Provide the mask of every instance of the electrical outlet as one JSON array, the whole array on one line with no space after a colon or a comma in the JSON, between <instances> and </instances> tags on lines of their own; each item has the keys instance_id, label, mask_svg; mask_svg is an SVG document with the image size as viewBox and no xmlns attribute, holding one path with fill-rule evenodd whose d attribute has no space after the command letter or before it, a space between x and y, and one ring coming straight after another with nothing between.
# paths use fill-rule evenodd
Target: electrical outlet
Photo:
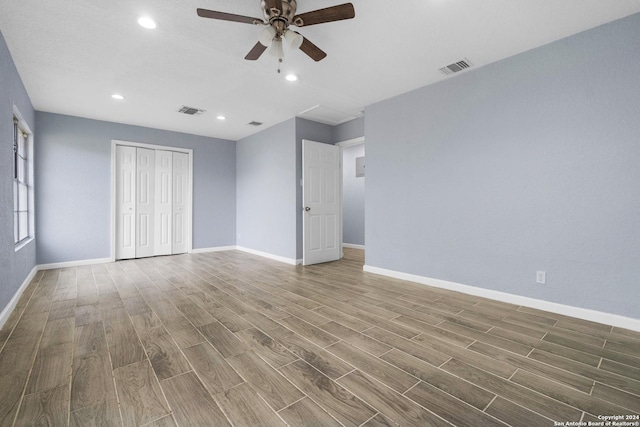
<instances>
[{"instance_id":1,"label":"electrical outlet","mask_svg":"<svg viewBox=\"0 0 640 427\"><path fill-rule=\"evenodd\" d=\"M537 271L536 274L536 283L541 284L546 284L546 272L544 271Z\"/></svg>"}]
</instances>

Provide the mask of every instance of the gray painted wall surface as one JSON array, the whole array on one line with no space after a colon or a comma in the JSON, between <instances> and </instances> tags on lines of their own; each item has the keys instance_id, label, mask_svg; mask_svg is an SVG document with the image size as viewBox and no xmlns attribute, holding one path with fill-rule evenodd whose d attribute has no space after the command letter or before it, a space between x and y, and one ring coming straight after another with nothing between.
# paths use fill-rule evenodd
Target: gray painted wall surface
<instances>
[{"instance_id":1,"label":"gray painted wall surface","mask_svg":"<svg viewBox=\"0 0 640 427\"><path fill-rule=\"evenodd\" d=\"M35 173L37 177L36 202L38 207L37 224L38 234L37 259L39 264L43 264L110 257L111 244L110 220L111 204L111 140L120 140L193 149L193 245L193 249L235 245L235 143L231 141L49 113L37 112L36 119L37 145Z\"/></svg>"},{"instance_id":2,"label":"gray painted wall surface","mask_svg":"<svg viewBox=\"0 0 640 427\"><path fill-rule=\"evenodd\" d=\"M35 126L35 116L33 107L16 68L3 36L0 31L0 312L4 309L36 264L36 242L32 241L17 252L13 243L14 234L13 225L13 107L15 104L20 113L34 134L35 140L35 150L39 149Z\"/></svg>"},{"instance_id":3,"label":"gray painted wall surface","mask_svg":"<svg viewBox=\"0 0 640 427\"><path fill-rule=\"evenodd\" d=\"M303 255L303 193L300 184L302 177L302 140L308 140L323 143L332 144L333 131L333 127L328 125L301 118L295 118L296 127L295 131L296 151L296 202L294 207L296 214L296 233L297 237L296 250L296 259L302 259Z\"/></svg>"},{"instance_id":4,"label":"gray painted wall surface","mask_svg":"<svg viewBox=\"0 0 640 427\"><path fill-rule=\"evenodd\" d=\"M296 202L296 174L295 119L291 119L236 142L237 180L237 245L291 259L296 259L296 215L294 210Z\"/></svg>"},{"instance_id":5,"label":"gray painted wall surface","mask_svg":"<svg viewBox=\"0 0 640 427\"><path fill-rule=\"evenodd\" d=\"M343 243L361 245L365 245L365 177L356 177L355 166L355 158L365 156L365 144L357 145L343 148Z\"/></svg>"},{"instance_id":6,"label":"gray painted wall surface","mask_svg":"<svg viewBox=\"0 0 640 427\"><path fill-rule=\"evenodd\" d=\"M365 117L361 117L342 124L338 125L333 128L333 139L334 143L337 143L357 138L364 136L365 128Z\"/></svg>"},{"instance_id":7,"label":"gray painted wall surface","mask_svg":"<svg viewBox=\"0 0 640 427\"><path fill-rule=\"evenodd\" d=\"M638 318L640 263L640 141L640 18L638 14L374 105L366 109L367 173L366 219L367 265L375 266L590 309ZM536 270L547 271L547 285L535 285Z\"/></svg>"},{"instance_id":8,"label":"gray painted wall surface","mask_svg":"<svg viewBox=\"0 0 640 427\"><path fill-rule=\"evenodd\" d=\"M318 142L331 143L333 130L331 126L299 118L293 118L237 142L237 245L294 260L302 258L302 189L299 184L302 177L302 140L306 139Z\"/></svg>"}]
</instances>

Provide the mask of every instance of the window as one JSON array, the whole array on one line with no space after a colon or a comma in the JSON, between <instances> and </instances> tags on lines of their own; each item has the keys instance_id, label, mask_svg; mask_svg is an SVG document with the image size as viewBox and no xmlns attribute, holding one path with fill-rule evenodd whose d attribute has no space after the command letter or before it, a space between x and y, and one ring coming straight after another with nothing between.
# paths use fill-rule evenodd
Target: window
<instances>
[{"instance_id":1,"label":"window","mask_svg":"<svg viewBox=\"0 0 640 427\"><path fill-rule=\"evenodd\" d=\"M21 120L19 116L14 115L13 120L14 124L13 159L14 225L14 242L17 247L26 242L34 236L33 203L33 180L32 163L33 151L31 134L25 123Z\"/></svg>"}]
</instances>

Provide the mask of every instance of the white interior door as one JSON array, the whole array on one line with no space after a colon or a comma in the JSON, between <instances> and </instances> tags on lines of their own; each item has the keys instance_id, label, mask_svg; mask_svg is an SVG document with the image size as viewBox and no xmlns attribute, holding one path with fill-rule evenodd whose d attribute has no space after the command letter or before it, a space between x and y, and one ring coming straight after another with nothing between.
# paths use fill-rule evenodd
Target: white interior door
<instances>
[{"instance_id":1,"label":"white interior door","mask_svg":"<svg viewBox=\"0 0 640 427\"><path fill-rule=\"evenodd\" d=\"M115 239L116 259L124 259L135 258L136 254L135 219L136 197L136 149L133 147L121 146L116 146L116 214L116 234Z\"/></svg>"},{"instance_id":2,"label":"white interior door","mask_svg":"<svg viewBox=\"0 0 640 427\"><path fill-rule=\"evenodd\" d=\"M155 167L155 150L139 148L137 148L136 193L136 257L138 258L154 256L154 228L155 194L154 187L155 175L154 171Z\"/></svg>"},{"instance_id":3,"label":"white interior door","mask_svg":"<svg viewBox=\"0 0 640 427\"><path fill-rule=\"evenodd\" d=\"M341 257L341 209L340 148L336 146L303 140L303 264L308 265L337 260Z\"/></svg>"},{"instance_id":4,"label":"white interior door","mask_svg":"<svg viewBox=\"0 0 640 427\"><path fill-rule=\"evenodd\" d=\"M155 201L154 224L155 229L154 238L154 251L155 255L168 255L172 253L172 217L173 207L172 192L173 160L171 151L155 150Z\"/></svg>"},{"instance_id":5,"label":"white interior door","mask_svg":"<svg viewBox=\"0 0 640 427\"><path fill-rule=\"evenodd\" d=\"M173 168L172 172L173 202L173 217L172 226L173 230L172 249L172 254L186 253L188 250L188 221L189 216L188 207L189 199L188 195L189 159L186 153L173 152Z\"/></svg>"}]
</instances>

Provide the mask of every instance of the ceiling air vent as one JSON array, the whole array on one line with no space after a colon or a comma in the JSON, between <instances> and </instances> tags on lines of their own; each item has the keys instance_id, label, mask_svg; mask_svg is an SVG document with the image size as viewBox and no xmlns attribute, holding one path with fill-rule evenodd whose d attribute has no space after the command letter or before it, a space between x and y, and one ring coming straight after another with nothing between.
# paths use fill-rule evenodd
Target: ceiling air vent
<instances>
[{"instance_id":1,"label":"ceiling air vent","mask_svg":"<svg viewBox=\"0 0 640 427\"><path fill-rule=\"evenodd\" d=\"M199 109L194 107L182 106L177 112L182 113L188 115L199 115L203 114L206 110Z\"/></svg>"},{"instance_id":2,"label":"ceiling air vent","mask_svg":"<svg viewBox=\"0 0 640 427\"><path fill-rule=\"evenodd\" d=\"M455 63L449 65L445 67L439 69L442 73L446 75L450 75L464 70L471 67L473 65L468 59L464 58L464 59Z\"/></svg>"},{"instance_id":3,"label":"ceiling air vent","mask_svg":"<svg viewBox=\"0 0 640 427\"><path fill-rule=\"evenodd\" d=\"M256 121L252 121L247 124L250 126L260 126L264 123Z\"/></svg>"}]
</instances>

